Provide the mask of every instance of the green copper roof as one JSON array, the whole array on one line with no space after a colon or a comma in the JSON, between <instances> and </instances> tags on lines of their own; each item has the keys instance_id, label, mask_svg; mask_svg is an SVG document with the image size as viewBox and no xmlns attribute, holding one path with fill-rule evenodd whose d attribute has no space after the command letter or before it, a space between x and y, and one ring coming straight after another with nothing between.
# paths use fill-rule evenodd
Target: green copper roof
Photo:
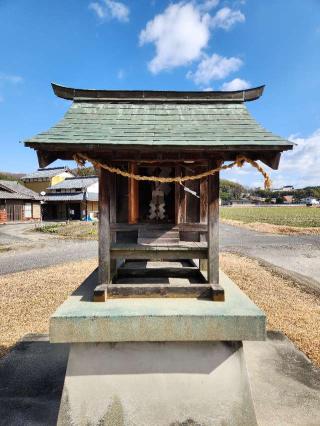
<instances>
[{"instance_id":1,"label":"green copper roof","mask_svg":"<svg viewBox=\"0 0 320 426\"><path fill-rule=\"evenodd\" d=\"M277 146L282 150L292 148L293 143L287 141L262 128L249 113L244 103L213 102L209 103L198 102L190 103L147 103L109 102L96 100L98 101L88 101L74 102L69 109L62 120L47 131L25 141L26 145L36 148L41 144L51 145L56 144L87 144L168 146L221 147L246 145L266 147Z\"/></svg>"}]
</instances>

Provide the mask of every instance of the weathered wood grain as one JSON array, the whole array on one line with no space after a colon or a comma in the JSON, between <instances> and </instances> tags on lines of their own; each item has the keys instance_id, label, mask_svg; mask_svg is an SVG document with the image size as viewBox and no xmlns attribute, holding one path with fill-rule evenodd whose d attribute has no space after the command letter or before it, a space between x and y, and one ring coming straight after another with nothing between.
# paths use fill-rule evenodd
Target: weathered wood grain
<instances>
[{"instance_id":1,"label":"weathered wood grain","mask_svg":"<svg viewBox=\"0 0 320 426\"><path fill-rule=\"evenodd\" d=\"M212 284L219 283L219 173L217 173L208 177L208 247L208 282ZM210 160L209 167L213 168L219 166L219 161Z\"/></svg>"},{"instance_id":2,"label":"weathered wood grain","mask_svg":"<svg viewBox=\"0 0 320 426\"><path fill-rule=\"evenodd\" d=\"M110 188L111 184L110 179L110 173L105 170L101 168L99 178L99 264L98 275L99 283L109 283L111 279L110 266L110 241L111 237L110 232Z\"/></svg>"},{"instance_id":3,"label":"weathered wood grain","mask_svg":"<svg viewBox=\"0 0 320 426\"><path fill-rule=\"evenodd\" d=\"M184 286L165 284L111 284L107 285L100 285L95 288L94 293L94 301L99 302L104 302L108 299L117 298L158 298L156 297L165 298L197 298L210 299L216 301L222 301L224 296L224 290L219 286L213 286L206 284L192 284Z\"/></svg>"}]
</instances>

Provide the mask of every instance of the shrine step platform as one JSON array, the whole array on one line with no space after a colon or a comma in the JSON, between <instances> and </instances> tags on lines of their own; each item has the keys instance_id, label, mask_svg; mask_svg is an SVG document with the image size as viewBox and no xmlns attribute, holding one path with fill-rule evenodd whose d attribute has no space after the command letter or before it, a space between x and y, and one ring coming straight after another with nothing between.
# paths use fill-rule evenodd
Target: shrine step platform
<instances>
[{"instance_id":1,"label":"shrine step platform","mask_svg":"<svg viewBox=\"0 0 320 426\"><path fill-rule=\"evenodd\" d=\"M65 343L147 341L229 341L252 340L265 340L265 315L224 273L220 271L220 281L226 294L225 303L214 303L209 300L172 298L154 298L140 299L136 298L122 299L111 299L104 303L93 302L93 292L98 283L96 270L57 310L50 320L50 341L54 343Z\"/></svg>"}]
</instances>

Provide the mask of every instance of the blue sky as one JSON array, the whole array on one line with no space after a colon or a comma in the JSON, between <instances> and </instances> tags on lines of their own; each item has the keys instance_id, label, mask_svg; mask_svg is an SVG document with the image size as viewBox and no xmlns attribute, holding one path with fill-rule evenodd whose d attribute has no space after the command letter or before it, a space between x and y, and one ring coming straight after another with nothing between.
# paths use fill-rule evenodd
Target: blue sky
<instances>
[{"instance_id":1,"label":"blue sky","mask_svg":"<svg viewBox=\"0 0 320 426\"><path fill-rule=\"evenodd\" d=\"M192 90L227 90L267 84L263 98L247 105L252 114L264 127L284 137L293 139L299 144L294 152L284 155L279 171L271 173L275 186L290 184L297 186L320 184L320 0L315 0L245 0L168 1L160 0L119 1L109 0L27 0L0 0L0 36L1 44L0 67L0 170L29 172L38 166L35 151L23 147L20 141L48 128L60 119L68 107L68 102L54 97L49 82L54 81L67 86L93 88ZM225 173L224 177L233 179L247 185L261 185L261 179L247 167L243 170Z\"/></svg>"}]
</instances>

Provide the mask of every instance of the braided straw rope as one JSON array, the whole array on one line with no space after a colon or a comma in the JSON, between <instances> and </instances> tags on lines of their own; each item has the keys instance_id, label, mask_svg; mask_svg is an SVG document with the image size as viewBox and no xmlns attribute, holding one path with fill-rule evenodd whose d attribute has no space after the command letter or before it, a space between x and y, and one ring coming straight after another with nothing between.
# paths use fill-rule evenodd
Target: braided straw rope
<instances>
[{"instance_id":1,"label":"braided straw rope","mask_svg":"<svg viewBox=\"0 0 320 426\"><path fill-rule=\"evenodd\" d=\"M238 156L235 161L234 161L229 164L224 164L218 167L196 175L190 175L178 177L168 177L146 176L130 173L125 171L118 168L109 166L91 158L85 154L79 153L73 156L74 159L78 165L78 166L83 167L86 161L91 162L95 168L102 168L107 170L111 173L113 173L129 178L139 181L149 181L165 183L170 183L175 182L180 183L191 180L198 180L207 177L216 173L220 171L230 169L235 166L242 167L246 161L248 163L253 167L257 169L264 177L264 185L265 189L269 189L271 186L271 180L269 176L265 170L255 161L248 158L244 156Z\"/></svg>"}]
</instances>

